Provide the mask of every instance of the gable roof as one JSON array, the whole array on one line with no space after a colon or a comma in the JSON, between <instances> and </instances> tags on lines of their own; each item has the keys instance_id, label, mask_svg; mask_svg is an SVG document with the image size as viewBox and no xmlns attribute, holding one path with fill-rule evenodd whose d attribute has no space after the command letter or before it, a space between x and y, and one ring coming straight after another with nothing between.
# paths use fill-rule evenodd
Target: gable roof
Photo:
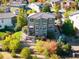
<instances>
[{"instance_id":1,"label":"gable roof","mask_svg":"<svg viewBox=\"0 0 79 59\"><path fill-rule=\"evenodd\" d=\"M10 18L15 16L17 16L12 13L0 13L0 18Z\"/></svg>"},{"instance_id":2,"label":"gable roof","mask_svg":"<svg viewBox=\"0 0 79 59\"><path fill-rule=\"evenodd\" d=\"M46 19L51 18L55 18L55 15L52 13L36 13L32 15L27 16L29 17L28 18L38 19L42 18Z\"/></svg>"}]
</instances>

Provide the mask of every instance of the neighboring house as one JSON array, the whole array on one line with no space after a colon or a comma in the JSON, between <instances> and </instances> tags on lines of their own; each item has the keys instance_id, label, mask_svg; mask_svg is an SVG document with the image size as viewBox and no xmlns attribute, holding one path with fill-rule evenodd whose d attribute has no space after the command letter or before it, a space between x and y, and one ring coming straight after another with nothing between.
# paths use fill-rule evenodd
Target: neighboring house
<instances>
[{"instance_id":1,"label":"neighboring house","mask_svg":"<svg viewBox=\"0 0 79 59\"><path fill-rule=\"evenodd\" d=\"M62 2L64 0L50 0L50 2Z\"/></svg>"},{"instance_id":2,"label":"neighboring house","mask_svg":"<svg viewBox=\"0 0 79 59\"><path fill-rule=\"evenodd\" d=\"M34 36L43 36L47 37L47 34L50 32L51 35L52 33L56 35L56 38L59 34L58 30L55 26L55 22L54 24L55 19L55 15L52 13L38 13L30 15L28 17L28 25L29 31L29 35Z\"/></svg>"},{"instance_id":3,"label":"neighboring house","mask_svg":"<svg viewBox=\"0 0 79 59\"><path fill-rule=\"evenodd\" d=\"M24 8L25 4L20 4L14 3L10 5L10 9L12 13L17 15L20 11L20 8Z\"/></svg>"},{"instance_id":4,"label":"neighboring house","mask_svg":"<svg viewBox=\"0 0 79 59\"><path fill-rule=\"evenodd\" d=\"M16 16L15 15L11 13L0 13L0 29L4 29L6 25L8 27L9 27L13 26L12 21L12 17Z\"/></svg>"},{"instance_id":5,"label":"neighboring house","mask_svg":"<svg viewBox=\"0 0 79 59\"><path fill-rule=\"evenodd\" d=\"M24 1L22 0L10 0L10 3L16 3L20 4Z\"/></svg>"},{"instance_id":6,"label":"neighboring house","mask_svg":"<svg viewBox=\"0 0 79 59\"><path fill-rule=\"evenodd\" d=\"M72 22L73 20L73 24L74 26L77 30L76 29L77 33L77 36L79 36L79 11L74 12L71 16L70 14L69 18Z\"/></svg>"},{"instance_id":7,"label":"neighboring house","mask_svg":"<svg viewBox=\"0 0 79 59\"><path fill-rule=\"evenodd\" d=\"M32 3L27 6L32 9L33 9L37 12L38 12L42 11L40 9L42 8L43 4L36 2L37 3Z\"/></svg>"}]
</instances>

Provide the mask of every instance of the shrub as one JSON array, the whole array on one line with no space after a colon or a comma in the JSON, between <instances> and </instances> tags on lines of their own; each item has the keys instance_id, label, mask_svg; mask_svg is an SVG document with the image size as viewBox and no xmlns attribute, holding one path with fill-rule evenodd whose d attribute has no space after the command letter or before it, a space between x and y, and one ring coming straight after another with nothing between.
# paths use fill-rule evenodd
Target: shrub
<instances>
[{"instance_id":1,"label":"shrub","mask_svg":"<svg viewBox=\"0 0 79 59\"><path fill-rule=\"evenodd\" d=\"M26 48L23 48L20 54L20 56L26 59L29 59L31 57L31 53L29 48L25 47Z\"/></svg>"},{"instance_id":2,"label":"shrub","mask_svg":"<svg viewBox=\"0 0 79 59\"><path fill-rule=\"evenodd\" d=\"M75 30L73 26L73 22L69 19L66 19L66 20L63 25L62 29L64 34L70 36L74 36L75 34Z\"/></svg>"},{"instance_id":3,"label":"shrub","mask_svg":"<svg viewBox=\"0 0 79 59\"><path fill-rule=\"evenodd\" d=\"M53 53L55 52L57 48L57 44L56 41L51 41L50 44L49 50L52 54Z\"/></svg>"},{"instance_id":4,"label":"shrub","mask_svg":"<svg viewBox=\"0 0 79 59\"><path fill-rule=\"evenodd\" d=\"M44 52L45 58L45 59L49 59L49 52L46 48Z\"/></svg>"},{"instance_id":5,"label":"shrub","mask_svg":"<svg viewBox=\"0 0 79 59\"><path fill-rule=\"evenodd\" d=\"M3 56L0 52L0 59L3 59Z\"/></svg>"},{"instance_id":6,"label":"shrub","mask_svg":"<svg viewBox=\"0 0 79 59\"><path fill-rule=\"evenodd\" d=\"M46 48L48 50L49 50L50 53L52 53L56 51L57 47L57 43L54 41L49 42L38 40L40 41L37 41L35 46L34 49L34 50L38 52L39 54L44 52Z\"/></svg>"},{"instance_id":7,"label":"shrub","mask_svg":"<svg viewBox=\"0 0 79 59\"><path fill-rule=\"evenodd\" d=\"M15 51L12 51L11 54L12 57L16 57L16 55Z\"/></svg>"},{"instance_id":8,"label":"shrub","mask_svg":"<svg viewBox=\"0 0 79 59\"><path fill-rule=\"evenodd\" d=\"M58 45L57 50L57 54L63 57L64 56L70 56L71 52L71 45L67 43L61 42L59 42Z\"/></svg>"},{"instance_id":9,"label":"shrub","mask_svg":"<svg viewBox=\"0 0 79 59\"><path fill-rule=\"evenodd\" d=\"M52 54L50 58L51 59L60 59L56 54Z\"/></svg>"},{"instance_id":10,"label":"shrub","mask_svg":"<svg viewBox=\"0 0 79 59\"><path fill-rule=\"evenodd\" d=\"M38 57L37 56L33 56L32 59L38 59Z\"/></svg>"},{"instance_id":11,"label":"shrub","mask_svg":"<svg viewBox=\"0 0 79 59\"><path fill-rule=\"evenodd\" d=\"M20 49L21 45L20 41L16 39L12 40L11 40L9 44L9 48L12 52L12 50L17 51L15 50Z\"/></svg>"},{"instance_id":12,"label":"shrub","mask_svg":"<svg viewBox=\"0 0 79 59\"><path fill-rule=\"evenodd\" d=\"M18 32L16 32L11 36L14 37L18 40L20 40L22 32L20 31Z\"/></svg>"},{"instance_id":13,"label":"shrub","mask_svg":"<svg viewBox=\"0 0 79 59\"><path fill-rule=\"evenodd\" d=\"M27 33L27 26L23 26L25 27L22 27L22 32Z\"/></svg>"},{"instance_id":14,"label":"shrub","mask_svg":"<svg viewBox=\"0 0 79 59\"><path fill-rule=\"evenodd\" d=\"M45 42L40 40L36 42L34 49L36 51L40 54L41 53L44 51L44 46L43 48L44 43Z\"/></svg>"}]
</instances>

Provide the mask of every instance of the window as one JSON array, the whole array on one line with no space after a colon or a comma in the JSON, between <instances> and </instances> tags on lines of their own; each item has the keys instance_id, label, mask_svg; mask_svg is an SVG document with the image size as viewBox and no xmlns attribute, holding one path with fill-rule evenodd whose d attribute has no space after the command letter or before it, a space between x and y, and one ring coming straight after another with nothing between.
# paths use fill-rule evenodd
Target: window
<instances>
[{"instance_id":1,"label":"window","mask_svg":"<svg viewBox=\"0 0 79 59\"><path fill-rule=\"evenodd\" d=\"M2 18L1 22L3 23L4 22Z\"/></svg>"},{"instance_id":2,"label":"window","mask_svg":"<svg viewBox=\"0 0 79 59\"><path fill-rule=\"evenodd\" d=\"M0 26L1 28L1 24Z\"/></svg>"},{"instance_id":3,"label":"window","mask_svg":"<svg viewBox=\"0 0 79 59\"><path fill-rule=\"evenodd\" d=\"M31 22L33 22L33 19L30 19Z\"/></svg>"}]
</instances>

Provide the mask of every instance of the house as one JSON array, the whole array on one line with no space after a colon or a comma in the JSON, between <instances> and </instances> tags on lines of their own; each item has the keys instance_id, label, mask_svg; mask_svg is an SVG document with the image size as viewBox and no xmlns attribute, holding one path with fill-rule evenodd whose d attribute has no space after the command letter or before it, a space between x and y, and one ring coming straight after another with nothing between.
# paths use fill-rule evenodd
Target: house
<instances>
[{"instance_id":1,"label":"house","mask_svg":"<svg viewBox=\"0 0 79 59\"><path fill-rule=\"evenodd\" d=\"M33 9L37 12L40 12L42 7L43 7L43 4L39 2L40 3L36 2L34 3L32 3L27 6L32 9Z\"/></svg>"},{"instance_id":2,"label":"house","mask_svg":"<svg viewBox=\"0 0 79 59\"><path fill-rule=\"evenodd\" d=\"M75 12L69 16L69 19L73 22L73 26L78 30L75 31L77 31L76 35L79 36L79 10Z\"/></svg>"},{"instance_id":3,"label":"house","mask_svg":"<svg viewBox=\"0 0 79 59\"><path fill-rule=\"evenodd\" d=\"M38 2L43 3L47 0L37 0L34 2ZM31 1L33 0L28 0L29 3L33 2Z\"/></svg>"},{"instance_id":4,"label":"house","mask_svg":"<svg viewBox=\"0 0 79 59\"><path fill-rule=\"evenodd\" d=\"M20 4L24 1L22 0L10 0L10 3L16 3Z\"/></svg>"},{"instance_id":5,"label":"house","mask_svg":"<svg viewBox=\"0 0 79 59\"><path fill-rule=\"evenodd\" d=\"M34 13L36 14L29 15L28 18L28 25L29 31L28 32L30 33L27 33L31 36L43 36L47 37L48 35L48 33L53 34L55 34L56 38L59 34L58 30L55 25L55 24L54 20L55 22L55 15L52 13Z\"/></svg>"},{"instance_id":6,"label":"house","mask_svg":"<svg viewBox=\"0 0 79 59\"><path fill-rule=\"evenodd\" d=\"M12 3L11 5L10 3L10 8L11 12L17 15L20 11L20 8L24 8L26 5L27 4L22 4Z\"/></svg>"},{"instance_id":7,"label":"house","mask_svg":"<svg viewBox=\"0 0 79 59\"><path fill-rule=\"evenodd\" d=\"M8 27L9 27L13 26L12 21L12 17L16 16L15 15L11 13L0 13L0 29L4 29L6 25Z\"/></svg>"}]
</instances>

